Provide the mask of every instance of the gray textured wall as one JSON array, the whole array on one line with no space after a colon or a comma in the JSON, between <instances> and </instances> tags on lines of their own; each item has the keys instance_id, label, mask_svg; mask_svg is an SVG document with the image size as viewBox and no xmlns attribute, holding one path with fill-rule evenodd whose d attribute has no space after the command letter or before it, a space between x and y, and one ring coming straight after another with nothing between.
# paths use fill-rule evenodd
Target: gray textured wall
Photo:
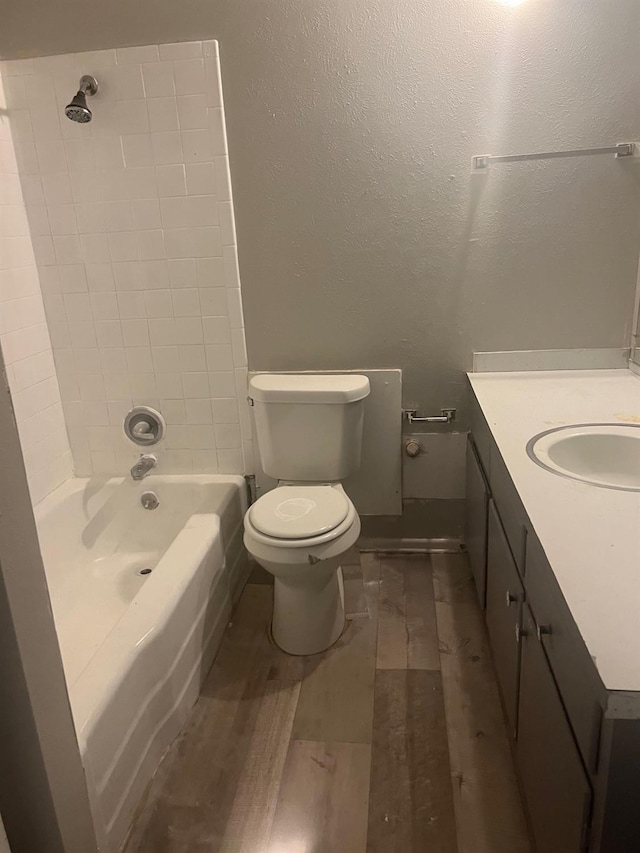
<instances>
[{"instance_id":1,"label":"gray textured wall","mask_svg":"<svg viewBox=\"0 0 640 853\"><path fill-rule=\"evenodd\" d=\"M7 57L207 37L220 39L250 364L255 369L335 369L359 367L400 367L404 370L405 404L434 409L463 399L462 371L469 368L472 350L625 346L629 339L639 244L640 166L604 158L497 167L488 177L470 177L470 155L614 143L640 137L640 4L635 0L527 0L515 9L494 0L332 0L114 0L89 7L79 0L2 0L0 50Z\"/></svg>"}]
</instances>

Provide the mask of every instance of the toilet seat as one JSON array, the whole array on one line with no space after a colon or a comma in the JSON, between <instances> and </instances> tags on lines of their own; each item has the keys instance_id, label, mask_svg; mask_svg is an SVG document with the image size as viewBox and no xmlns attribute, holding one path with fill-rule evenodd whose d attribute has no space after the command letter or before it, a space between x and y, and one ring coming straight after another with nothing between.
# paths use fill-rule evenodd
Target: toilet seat
<instances>
[{"instance_id":1,"label":"toilet seat","mask_svg":"<svg viewBox=\"0 0 640 853\"><path fill-rule=\"evenodd\" d=\"M297 540L311 538L333 530L344 521L348 513L349 503L344 494L329 485L313 486L292 486L288 485L279 487L262 496L249 510L251 523L257 531L267 536L277 539Z\"/></svg>"},{"instance_id":2,"label":"toilet seat","mask_svg":"<svg viewBox=\"0 0 640 853\"><path fill-rule=\"evenodd\" d=\"M256 541L279 548L292 549L325 544L336 539L352 526L357 515L355 508L341 487L329 485L282 485L259 498L245 515L244 524L246 532Z\"/></svg>"}]
</instances>

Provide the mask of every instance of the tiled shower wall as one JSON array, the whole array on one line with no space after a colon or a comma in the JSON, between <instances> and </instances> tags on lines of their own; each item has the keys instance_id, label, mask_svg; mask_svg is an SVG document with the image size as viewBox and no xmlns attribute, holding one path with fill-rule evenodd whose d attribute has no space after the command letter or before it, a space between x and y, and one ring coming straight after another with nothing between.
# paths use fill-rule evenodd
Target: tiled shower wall
<instances>
[{"instance_id":1,"label":"tiled shower wall","mask_svg":"<svg viewBox=\"0 0 640 853\"><path fill-rule=\"evenodd\" d=\"M11 141L5 101L0 80L0 343L20 436L32 502L36 503L70 476L72 471L71 457L37 272L13 146Z\"/></svg>"},{"instance_id":2,"label":"tiled shower wall","mask_svg":"<svg viewBox=\"0 0 640 853\"><path fill-rule=\"evenodd\" d=\"M160 471L241 473L251 469L250 425L246 403L246 354L219 64L216 41L147 46L2 63L10 119L76 474L124 473L141 451L122 436L122 419L131 405L144 404L159 408L167 421L167 436L159 448ZM99 82L99 93L87 100L94 119L85 125L69 121L62 110L77 90L81 75L92 74Z\"/></svg>"}]
</instances>

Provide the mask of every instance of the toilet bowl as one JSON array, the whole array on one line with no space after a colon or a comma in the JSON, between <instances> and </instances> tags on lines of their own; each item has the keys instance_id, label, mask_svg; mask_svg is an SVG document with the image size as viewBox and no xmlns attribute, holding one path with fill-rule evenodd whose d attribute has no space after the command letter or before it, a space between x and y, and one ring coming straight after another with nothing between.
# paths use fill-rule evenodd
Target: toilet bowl
<instances>
[{"instance_id":1,"label":"toilet bowl","mask_svg":"<svg viewBox=\"0 0 640 853\"><path fill-rule=\"evenodd\" d=\"M344 628L344 592L341 567L342 557L356 542L360 533L360 521L354 506L342 487L342 481L359 469L361 457L365 401L371 392L368 377L358 374L254 374L249 383L249 399L262 471L279 484L261 497L246 512L244 540L247 550L274 578L274 610L272 630L274 640L284 651L296 655L309 655L324 651L336 641Z\"/></svg>"},{"instance_id":2,"label":"toilet bowl","mask_svg":"<svg viewBox=\"0 0 640 853\"><path fill-rule=\"evenodd\" d=\"M249 509L244 520L244 545L255 560L274 576L274 609L272 627L273 638L280 648L292 655L308 655L323 651L332 645L342 633L345 621L344 598L341 564L343 556L356 542L360 533L360 518L340 483L280 483L275 489L258 499Z\"/></svg>"}]
</instances>

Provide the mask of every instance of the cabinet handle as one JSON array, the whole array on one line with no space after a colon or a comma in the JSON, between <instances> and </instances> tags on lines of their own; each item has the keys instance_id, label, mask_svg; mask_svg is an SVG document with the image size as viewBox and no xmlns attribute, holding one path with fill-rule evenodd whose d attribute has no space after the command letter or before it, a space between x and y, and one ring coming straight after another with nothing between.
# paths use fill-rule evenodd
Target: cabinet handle
<instances>
[{"instance_id":1,"label":"cabinet handle","mask_svg":"<svg viewBox=\"0 0 640 853\"><path fill-rule=\"evenodd\" d=\"M512 603L516 603L518 600L518 596L513 594L508 590L506 592L506 605L508 609L510 607Z\"/></svg>"},{"instance_id":2,"label":"cabinet handle","mask_svg":"<svg viewBox=\"0 0 640 853\"><path fill-rule=\"evenodd\" d=\"M515 628L515 632L516 642L520 642L521 638L525 638L528 634L528 630L520 626L520 624L516 624Z\"/></svg>"},{"instance_id":3,"label":"cabinet handle","mask_svg":"<svg viewBox=\"0 0 640 853\"><path fill-rule=\"evenodd\" d=\"M552 635L552 629L550 625L539 624L536 630L537 635L537 639L541 642L543 635Z\"/></svg>"}]
</instances>

